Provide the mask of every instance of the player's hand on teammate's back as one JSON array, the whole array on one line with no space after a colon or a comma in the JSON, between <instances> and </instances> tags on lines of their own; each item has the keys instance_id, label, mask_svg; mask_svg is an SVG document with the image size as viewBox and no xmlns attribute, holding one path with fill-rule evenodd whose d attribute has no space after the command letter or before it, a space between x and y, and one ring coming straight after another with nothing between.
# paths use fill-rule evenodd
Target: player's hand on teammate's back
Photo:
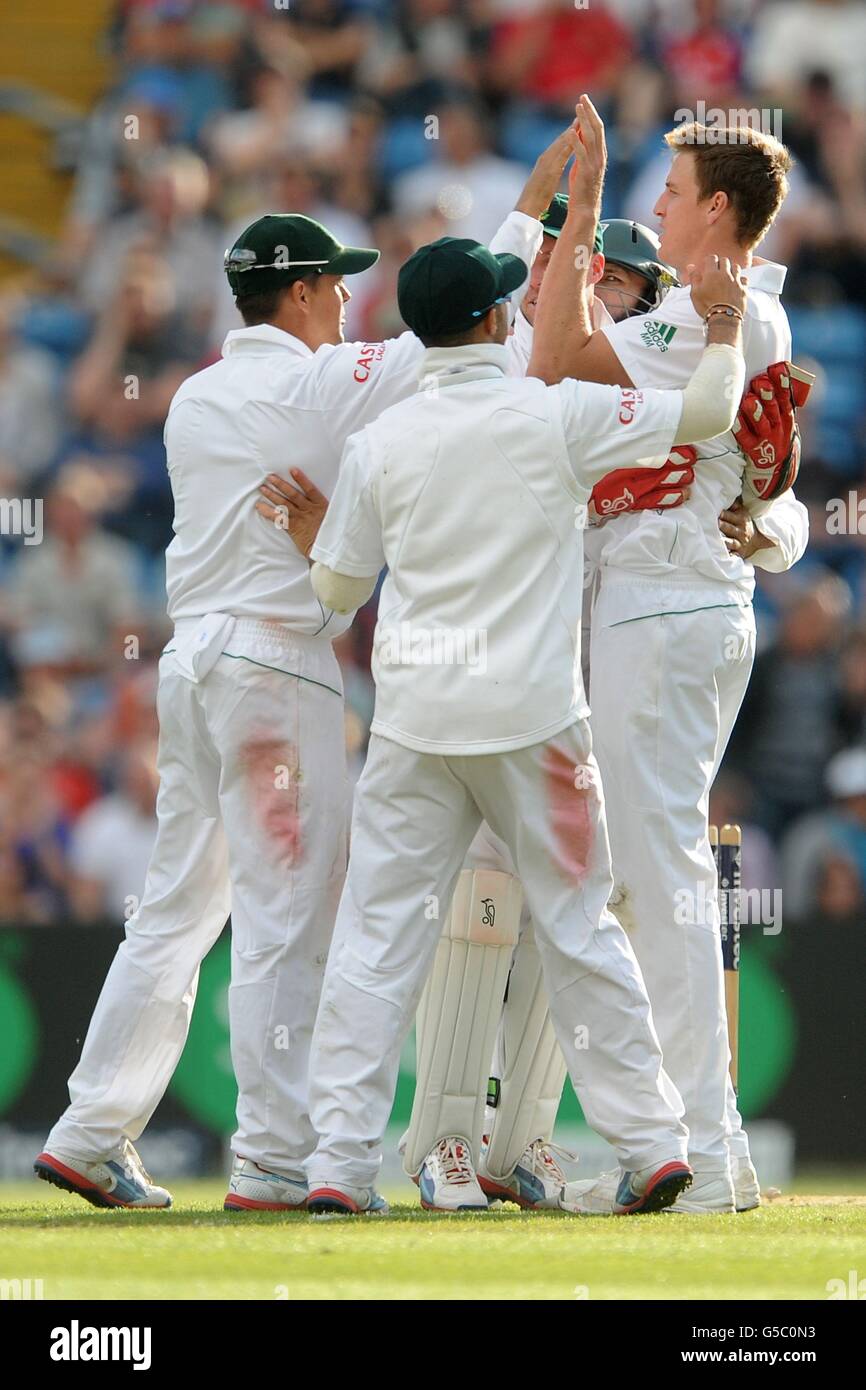
<instances>
[{"instance_id":1,"label":"player's hand on teammate's back","mask_svg":"<svg viewBox=\"0 0 866 1390\"><path fill-rule=\"evenodd\" d=\"M691 299L697 313L704 319L714 305L727 305L738 310L740 314L745 314L747 286L742 272L732 265L728 258L711 255L705 259L703 267L689 264L688 275L691 287Z\"/></svg>"},{"instance_id":2,"label":"player's hand on teammate's back","mask_svg":"<svg viewBox=\"0 0 866 1390\"><path fill-rule=\"evenodd\" d=\"M757 528L752 517L739 497L731 507L723 510L719 517L719 527L724 537L728 551L746 561L758 550L771 546L773 542L764 536Z\"/></svg>"},{"instance_id":3,"label":"player's hand on teammate's back","mask_svg":"<svg viewBox=\"0 0 866 1390\"><path fill-rule=\"evenodd\" d=\"M291 481L272 473L259 488L263 498L256 503L256 509L263 518L287 533L297 547L308 559L328 506L328 500L301 469L291 469Z\"/></svg>"}]
</instances>

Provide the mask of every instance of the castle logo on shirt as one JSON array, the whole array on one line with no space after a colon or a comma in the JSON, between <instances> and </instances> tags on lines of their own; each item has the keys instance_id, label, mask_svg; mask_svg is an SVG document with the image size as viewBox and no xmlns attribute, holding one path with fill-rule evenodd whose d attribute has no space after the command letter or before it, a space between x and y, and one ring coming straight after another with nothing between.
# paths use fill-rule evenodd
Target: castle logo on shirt
<instances>
[{"instance_id":1,"label":"castle logo on shirt","mask_svg":"<svg viewBox=\"0 0 866 1390\"><path fill-rule=\"evenodd\" d=\"M676 326L669 325L654 319L648 319L641 332L641 339L647 347L657 348L663 353L668 350L677 330Z\"/></svg>"}]
</instances>

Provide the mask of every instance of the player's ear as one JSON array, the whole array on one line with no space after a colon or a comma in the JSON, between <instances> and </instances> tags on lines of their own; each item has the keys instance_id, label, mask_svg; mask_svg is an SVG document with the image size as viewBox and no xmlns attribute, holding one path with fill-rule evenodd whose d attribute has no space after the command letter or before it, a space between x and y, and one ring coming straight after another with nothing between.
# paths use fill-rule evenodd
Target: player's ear
<instances>
[{"instance_id":1,"label":"player's ear","mask_svg":"<svg viewBox=\"0 0 866 1390\"><path fill-rule=\"evenodd\" d=\"M309 312L312 304L313 296L318 281L310 277L297 279L292 283L287 292L290 297L291 304L303 312Z\"/></svg>"},{"instance_id":2,"label":"player's ear","mask_svg":"<svg viewBox=\"0 0 866 1390\"><path fill-rule=\"evenodd\" d=\"M588 284L593 284L598 283L604 274L605 264L605 258L602 252L595 252L592 257L588 279Z\"/></svg>"},{"instance_id":3,"label":"player's ear","mask_svg":"<svg viewBox=\"0 0 866 1390\"><path fill-rule=\"evenodd\" d=\"M728 209L730 206L730 200L728 195L721 190L717 190L708 201L707 214L708 225L715 225Z\"/></svg>"},{"instance_id":4,"label":"player's ear","mask_svg":"<svg viewBox=\"0 0 866 1390\"><path fill-rule=\"evenodd\" d=\"M486 313L481 321L483 326L485 337L497 342L502 342L507 334L508 321L507 316L507 307L505 303L492 306Z\"/></svg>"}]
</instances>

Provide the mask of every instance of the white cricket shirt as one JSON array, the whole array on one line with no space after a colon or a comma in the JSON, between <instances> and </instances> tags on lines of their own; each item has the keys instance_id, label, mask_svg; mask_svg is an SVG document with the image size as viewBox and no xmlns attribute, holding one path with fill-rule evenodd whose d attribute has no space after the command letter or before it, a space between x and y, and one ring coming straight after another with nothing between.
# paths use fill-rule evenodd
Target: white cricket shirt
<instances>
[{"instance_id":1,"label":"white cricket shirt","mask_svg":"<svg viewBox=\"0 0 866 1390\"><path fill-rule=\"evenodd\" d=\"M308 561L284 534L254 511L260 485L271 470L285 476L297 466L329 497L333 492L345 439L392 404L416 392L424 347L411 332L386 342L325 345L314 353L302 341L268 324L229 332L220 361L184 381L172 401L165 428L168 469L175 503L174 538L167 550L166 571L169 616L176 622L216 614L277 621L301 632L335 637L349 626L353 615L341 616L323 608L310 585ZM540 222L513 211L497 235L497 248L517 255L530 265L542 236Z\"/></svg>"},{"instance_id":2,"label":"white cricket shirt","mask_svg":"<svg viewBox=\"0 0 866 1390\"><path fill-rule=\"evenodd\" d=\"M418 395L388 410L348 442L334 495L312 555L336 572L362 578L389 566L380 601L373 665L377 688L373 732L413 749L437 754L490 754L544 741L588 712L580 669L580 624L583 589L582 517L593 484L608 471L651 455L660 463L668 453L681 415L681 392L636 391L568 380L550 388L538 380L507 378L509 355L505 346L477 346L426 352Z\"/></svg>"},{"instance_id":3,"label":"white cricket shirt","mask_svg":"<svg viewBox=\"0 0 866 1390\"><path fill-rule=\"evenodd\" d=\"M718 525L719 513L739 496L745 462L731 433L698 445L698 461L689 499L679 507L665 511L649 510L615 515L592 532L587 547L589 557L601 566L603 583L616 582L621 591L621 620L707 605L750 604L754 589L754 567L728 551ZM695 370L705 345L704 326L691 301L689 287L671 289L657 309L604 327L608 341L636 387L684 387ZM747 381L774 362L791 357L791 332L780 298L786 272L783 266L767 261L749 268L743 343ZM765 568L787 569L805 549L809 529L805 508L788 492L760 519L761 530L778 542L777 551L759 552Z\"/></svg>"}]
</instances>

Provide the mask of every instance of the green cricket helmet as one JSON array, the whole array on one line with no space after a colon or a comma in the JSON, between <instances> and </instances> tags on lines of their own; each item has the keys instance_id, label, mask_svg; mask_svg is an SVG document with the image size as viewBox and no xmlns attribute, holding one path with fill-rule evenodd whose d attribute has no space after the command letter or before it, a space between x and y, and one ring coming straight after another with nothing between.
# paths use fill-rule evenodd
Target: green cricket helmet
<instances>
[{"instance_id":1,"label":"green cricket helmet","mask_svg":"<svg viewBox=\"0 0 866 1390\"><path fill-rule=\"evenodd\" d=\"M627 295L632 304L623 304L627 317L656 310L669 289L680 285L676 272L659 258L659 239L649 228L629 219L611 219L600 223L605 260L636 272L647 281L646 295Z\"/></svg>"}]
</instances>

